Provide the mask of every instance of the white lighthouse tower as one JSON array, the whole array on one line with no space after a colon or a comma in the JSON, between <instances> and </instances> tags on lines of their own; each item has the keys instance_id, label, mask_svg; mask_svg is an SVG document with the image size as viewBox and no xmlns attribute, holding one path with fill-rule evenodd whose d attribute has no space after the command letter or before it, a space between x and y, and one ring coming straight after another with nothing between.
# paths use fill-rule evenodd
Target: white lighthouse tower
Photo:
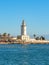
<instances>
[{"instance_id":1,"label":"white lighthouse tower","mask_svg":"<svg viewBox=\"0 0 49 65\"><path fill-rule=\"evenodd\" d=\"M26 33L26 25L23 19L21 27L21 35L17 36L17 39L21 39L22 41L27 42L29 41L29 37Z\"/></svg>"},{"instance_id":2,"label":"white lighthouse tower","mask_svg":"<svg viewBox=\"0 0 49 65\"><path fill-rule=\"evenodd\" d=\"M27 41L29 40L29 37L26 33L26 25L23 19L21 27L21 38L22 40Z\"/></svg>"},{"instance_id":3,"label":"white lighthouse tower","mask_svg":"<svg viewBox=\"0 0 49 65\"><path fill-rule=\"evenodd\" d=\"M21 35L26 35L26 25L23 19L21 27Z\"/></svg>"}]
</instances>

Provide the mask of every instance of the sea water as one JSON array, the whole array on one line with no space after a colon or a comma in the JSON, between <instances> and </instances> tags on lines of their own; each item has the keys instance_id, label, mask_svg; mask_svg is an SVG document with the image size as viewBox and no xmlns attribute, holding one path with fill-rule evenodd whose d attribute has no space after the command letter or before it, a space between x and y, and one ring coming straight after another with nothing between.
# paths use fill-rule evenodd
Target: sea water
<instances>
[{"instance_id":1,"label":"sea water","mask_svg":"<svg viewBox=\"0 0 49 65\"><path fill-rule=\"evenodd\" d=\"M49 44L0 44L0 65L49 65Z\"/></svg>"}]
</instances>

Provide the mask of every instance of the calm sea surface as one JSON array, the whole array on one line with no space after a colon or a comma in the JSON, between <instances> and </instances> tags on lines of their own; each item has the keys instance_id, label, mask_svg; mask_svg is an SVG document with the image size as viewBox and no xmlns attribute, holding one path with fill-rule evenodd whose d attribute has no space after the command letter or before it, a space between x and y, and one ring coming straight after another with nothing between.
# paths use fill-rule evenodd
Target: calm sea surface
<instances>
[{"instance_id":1,"label":"calm sea surface","mask_svg":"<svg viewBox=\"0 0 49 65\"><path fill-rule=\"evenodd\" d=\"M0 65L49 65L49 44L6 44L8 45L4 44L6 45L0 45Z\"/></svg>"}]
</instances>

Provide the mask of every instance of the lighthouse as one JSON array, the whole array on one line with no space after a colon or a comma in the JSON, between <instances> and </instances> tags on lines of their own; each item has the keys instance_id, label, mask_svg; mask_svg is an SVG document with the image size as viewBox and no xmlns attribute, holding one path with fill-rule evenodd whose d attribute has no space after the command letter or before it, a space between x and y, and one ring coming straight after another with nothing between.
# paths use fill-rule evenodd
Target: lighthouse
<instances>
[{"instance_id":1,"label":"lighthouse","mask_svg":"<svg viewBox=\"0 0 49 65\"><path fill-rule=\"evenodd\" d=\"M26 33L26 25L24 21L25 20L22 20L21 29L21 35L19 35L18 34L17 39L27 42L29 41L29 37Z\"/></svg>"},{"instance_id":2,"label":"lighthouse","mask_svg":"<svg viewBox=\"0 0 49 65\"><path fill-rule=\"evenodd\" d=\"M26 25L23 19L21 27L21 35L26 35Z\"/></svg>"}]
</instances>

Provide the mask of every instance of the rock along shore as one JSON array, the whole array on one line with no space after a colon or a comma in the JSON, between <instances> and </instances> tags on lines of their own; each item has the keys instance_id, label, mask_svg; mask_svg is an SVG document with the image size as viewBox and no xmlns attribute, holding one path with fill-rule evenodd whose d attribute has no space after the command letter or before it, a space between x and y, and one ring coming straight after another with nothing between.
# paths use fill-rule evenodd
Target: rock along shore
<instances>
[{"instance_id":1,"label":"rock along shore","mask_svg":"<svg viewBox=\"0 0 49 65\"><path fill-rule=\"evenodd\" d=\"M49 44L49 41L47 40L33 40L35 41L30 41L26 42L24 41L12 42L0 42L0 44Z\"/></svg>"}]
</instances>

